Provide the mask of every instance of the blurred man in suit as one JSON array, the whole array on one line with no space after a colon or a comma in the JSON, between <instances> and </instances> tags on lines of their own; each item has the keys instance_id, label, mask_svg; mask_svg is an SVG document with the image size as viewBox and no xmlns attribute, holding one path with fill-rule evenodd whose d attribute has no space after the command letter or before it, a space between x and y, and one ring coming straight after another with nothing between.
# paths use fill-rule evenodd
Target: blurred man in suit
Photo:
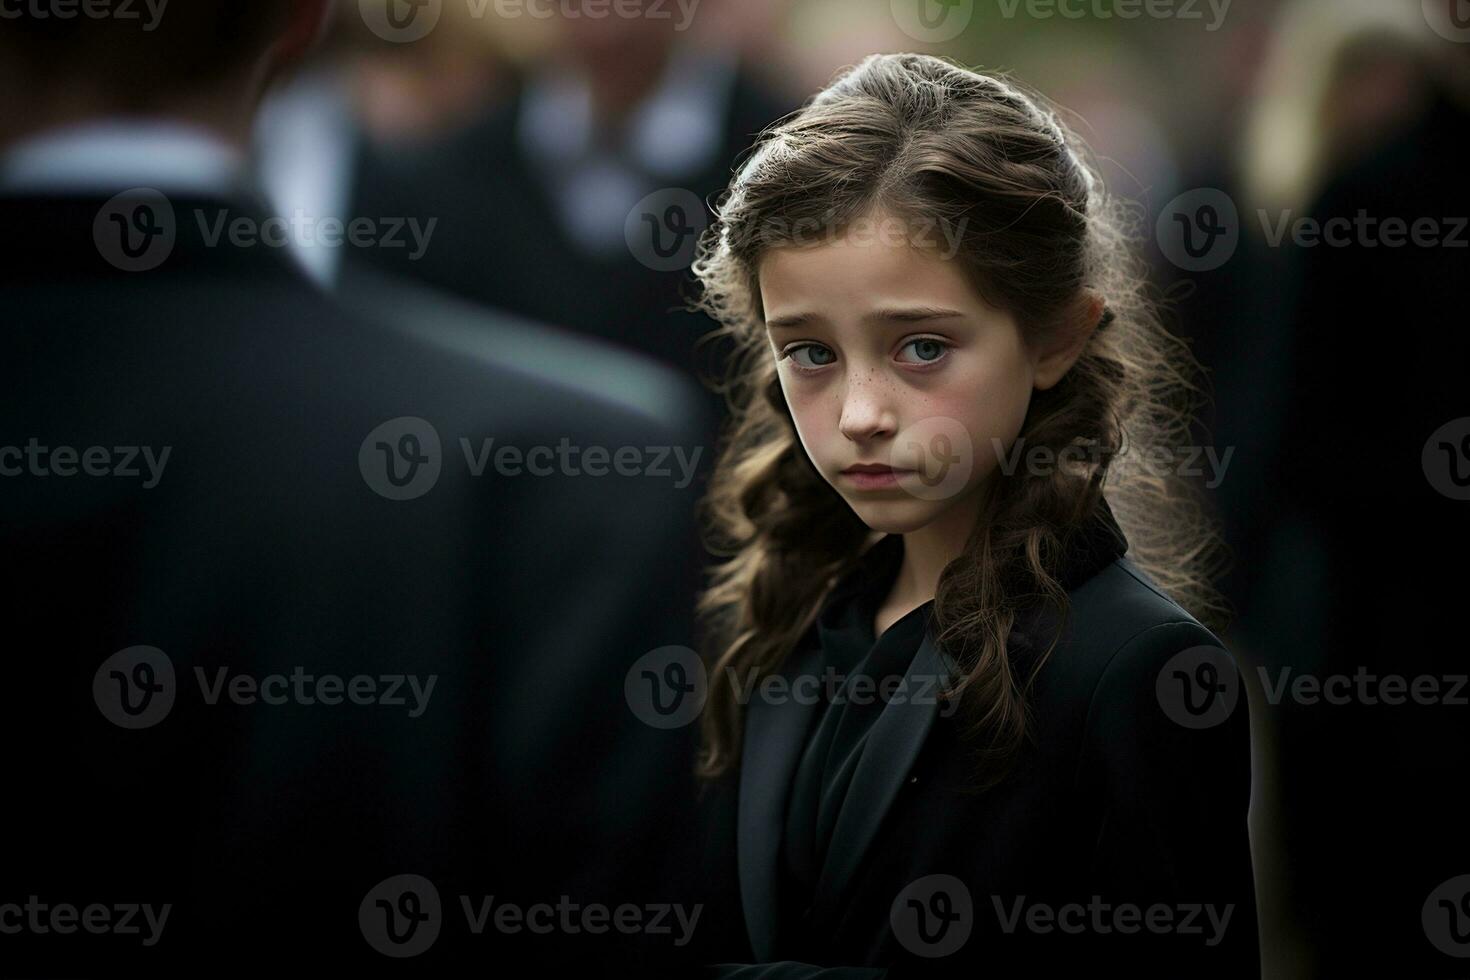
<instances>
[{"instance_id":1,"label":"blurred man in suit","mask_svg":"<svg viewBox=\"0 0 1470 980\"><path fill-rule=\"evenodd\" d=\"M1447 0L1424 8L1437 32L1427 49L1424 101L1381 143L1334 168L1308 214L1330 233L1320 246L1294 250L1280 288L1290 303L1289 401L1277 454L1266 463L1281 486L1267 543L1274 548L1258 587L1259 630L1280 665L1324 677L1383 678L1342 702L1287 701L1280 707L1282 811L1290 816L1282 846L1292 856L1293 890L1322 977L1377 967L1427 975L1445 971L1444 945L1463 942L1469 921L1458 897L1429 901L1436 887L1463 874L1470 856L1458 819L1459 780L1445 777L1470 767L1470 740L1463 699L1465 663L1459 613L1464 601L1464 575L1440 565L1470 550L1470 525L1465 518L1470 452L1464 374L1470 351L1461 311L1470 262L1470 193L1462 172L1470 141L1470 37L1465 5ZM1371 948L1349 951L1348 937L1375 934ZM1389 685L1403 677L1416 694L1397 699ZM1343 854L1353 854L1353 874L1342 874Z\"/></svg>"},{"instance_id":2,"label":"blurred man in suit","mask_svg":"<svg viewBox=\"0 0 1470 980\"><path fill-rule=\"evenodd\" d=\"M32 975L207 964L212 973L289 963L371 971L407 957L429 971L508 961L662 960L678 932L580 927L588 907L676 903L690 800L693 729L658 724L626 679L660 674L673 652L639 670L644 653L687 642L694 492L680 471L695 454L697 399L671 374L546 329L469 313L393 285L360 283L351 305L328 300L293 262L242 173L243 150L263 88L312 43L329 0L191 0L186 4L89 6L82 16L33 3L0 21L0 82L14 94L0 109L0 354L9 374L0 397L0 547L11 575L0 602L6 637L4 873L0 877L0 964ZM558 910L549 929L525 912L538 902Z\"/></svg>"},{"instance_id":3,"label":"blurred man in suit","mask_svg":"<svg viewBox=\"0 0 1470 980\"><path fill-rule=\"evenodd\" d=\"M699 342L716 324L686 308L694 286L688 271L698 236L708 222L708 203L726 188L737 160L762 130L795 106L766 91L736 55L695 30L716 13L715 0L689 5L634 0L601 17L581 16L575 5L555 21L558 41L550 57L538 58L515 82L512 92L478 121L428 147L369 147L356 163L358 212L439 215L438 234L446 246L411 262L405 253L370 250L363 259L493 308L554 322L660 360L699 380L722 377L724 349ZM723 415L722 401L712 395L707 400L714 418Z\"/></svg>"}]
</instances>

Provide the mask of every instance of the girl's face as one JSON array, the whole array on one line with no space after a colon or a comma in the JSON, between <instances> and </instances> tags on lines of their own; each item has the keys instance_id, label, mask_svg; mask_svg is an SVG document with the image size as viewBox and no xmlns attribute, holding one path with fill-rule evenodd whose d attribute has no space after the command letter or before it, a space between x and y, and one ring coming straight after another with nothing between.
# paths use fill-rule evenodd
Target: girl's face
<instances>
[{"instance_id":1,"label":"girl's face","mask_svg":"<svg viewBox=\"0 0 1470 980\"><path fill-rule=\"evenodd\" d=\"M783 391L802 444L815 467L872 530L908 534L959 508L977 508L981 489L1009 454L1025 418L1033 388L1054 384L1051 368L1028 351L1013 316L987 305L969 281L959 263L932 249L915 248L900 236L849 234L817 244L773 249L764 254L757 271L770 341Z\"/></svg>"}]
</instances>

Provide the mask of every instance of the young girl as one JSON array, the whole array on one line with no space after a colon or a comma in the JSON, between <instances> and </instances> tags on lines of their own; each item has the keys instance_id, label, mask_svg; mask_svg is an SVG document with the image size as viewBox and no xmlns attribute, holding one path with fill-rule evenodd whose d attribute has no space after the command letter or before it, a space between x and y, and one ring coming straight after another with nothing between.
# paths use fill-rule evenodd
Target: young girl
<instances>
[{"instance_id":1,"label":"young girl","mask_svg":"<svg viewBox=\"0 0 1470 980\"><path fill-rule=\"evenodd\" d=\"M1233 660L1210 630L1219 602L1207 583L1217 541L1182 475L1193 403L1189 353L1153 315L1119 215L1075 137L1038 96L932 56L888 55L869 58L765 134L730 186L695 264L705 306L740 347L728 392L734 412L707 503L713 550L726 556L701 603L712 658L700 774L734 796L735 867L713 869L743 916L743 943L721 970L742 976L867 976L919 966L934 971L1126 964L1131 976L1257 976L1258 945L1246 816L1250 789L1248 713Z\"/></svg>"}]
</instances>

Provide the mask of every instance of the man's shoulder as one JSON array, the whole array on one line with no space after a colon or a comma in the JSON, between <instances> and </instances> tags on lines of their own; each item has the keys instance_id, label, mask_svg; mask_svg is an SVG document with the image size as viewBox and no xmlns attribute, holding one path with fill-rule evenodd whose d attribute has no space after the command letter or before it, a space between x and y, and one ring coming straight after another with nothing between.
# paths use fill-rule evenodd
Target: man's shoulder
<instances>
[{"instance_id":1,"label":"man's shoulder","mask_svg":"<svg viewBox=\"0 0 1470 980\"><path fill-rule=\"evenodd\" d=\"M56 250L43 275L18 279L7 294L8 332L0 341L0 350L26 363L34 380L16 406L39 400L50 412L59 408L39 378L61 378L73 386L114 376L124 364L141 398L163 412L192 403L191 424L222 427L236 421L294 415L323 429L338 421L432 415L466 436L558 442L561 437L587 445L686 445L699 441L708 429L709 400L693 380L654 362L575 334L485 309L404 280L373 273L358 274L333 294L317 288L276 249L195 249L153 271L131 275L99 265L65 260L71 251Z\"/></svg>"},{"instance_id":2,"label":"man's shoulder","mask_svg":"<svg viewBox=\"0 0 1470 980\"><path fill-rule=\"evenodd\" d=\"M407 280L364 272L337 299L342 315L365 326L386 357L410 356L421 368L431 364L442 377L430 380L436 385L452 383L494 396L494 402L519 404L543 417L580 418L584 429L631 428L676 438L697 438L707 405L694 381L661 364L553 325L538 323L499 311L492 311Z\"/></svg>"}]
</instances>

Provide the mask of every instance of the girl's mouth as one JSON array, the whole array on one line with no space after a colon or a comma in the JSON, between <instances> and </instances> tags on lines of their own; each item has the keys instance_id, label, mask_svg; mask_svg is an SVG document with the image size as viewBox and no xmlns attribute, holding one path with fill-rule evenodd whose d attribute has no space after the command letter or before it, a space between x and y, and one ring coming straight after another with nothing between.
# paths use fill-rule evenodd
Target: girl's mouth
<instances>
[{"instance_id":1,"label":"girl's mouth","mask_svg":"<svg viewBox=\"0 0 1470 980\"><path fill-rule=\"evenodd\" d=\"M867 490L891 488L898 485L898 477L915 472L909 469L899 469L883 464L854 464L841 471L842 475L858 489Z\"/></svg>"}]
</instances>

